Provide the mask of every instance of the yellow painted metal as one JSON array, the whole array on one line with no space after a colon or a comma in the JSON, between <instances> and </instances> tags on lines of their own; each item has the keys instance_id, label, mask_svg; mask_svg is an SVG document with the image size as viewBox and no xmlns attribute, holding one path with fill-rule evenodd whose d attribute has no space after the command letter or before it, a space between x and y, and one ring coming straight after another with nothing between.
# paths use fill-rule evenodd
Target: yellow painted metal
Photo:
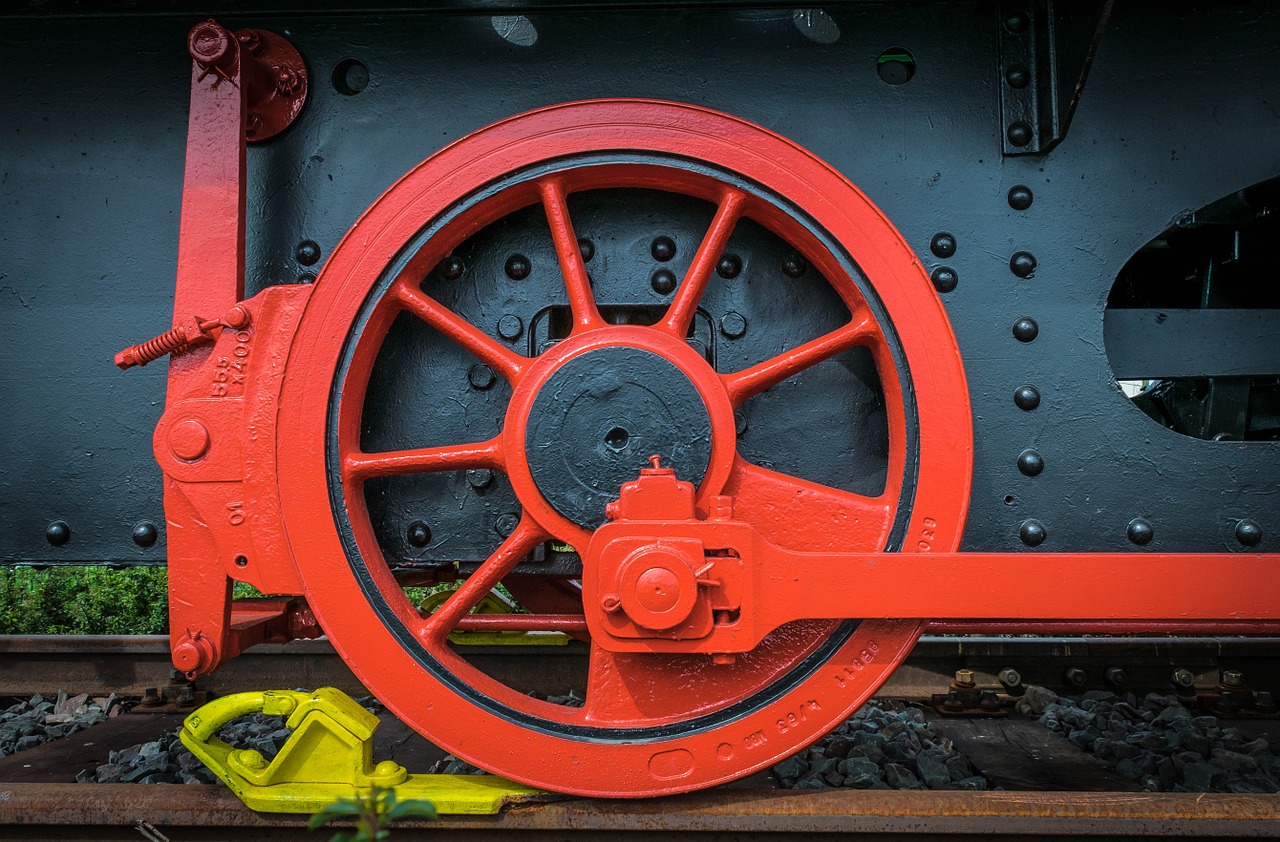
<instances>
[{"instance_id":1,"label":"yellow painted metal","mask_svg":"<svg viewBox=\"0 0 1280 842\"><path fill-rule=\"evenodd\" d=\"M460 631L450 631L449 642L459 645L487 645L566 646L571 638L564 633L552 631ZM515 613L515 604L495 590L485 596L470 613L476 614L506 614ZM452 590L441 590L429 595L420 602L418 608L423 614L430 614L442 605L452 593Z\"/></svg>"},{"instance_id":2,"label":"yellow painted metal","mask_svg":"<svg viewBox=\"0 0 1280 842\"><path fill-rule=\"evenodd\" d=\"M439 814L494 814L505 804L542 793L492 775L411 774L402 766L388 759L375 764L372 758L372 738L379 720L340 690L324 687L312 693L296 691L270 691L236 694L211 701L188 716L180 733L181 742L254 810L263 812L314 813L343 797L350 797L375 785L395 788L397 799L425 799L431 801ZM215 736L220 727L237 718L256 712L287 717L285 725L294 731L274 758L269 760L256 750L237 750Z\"/></svg>"}]
</instances>

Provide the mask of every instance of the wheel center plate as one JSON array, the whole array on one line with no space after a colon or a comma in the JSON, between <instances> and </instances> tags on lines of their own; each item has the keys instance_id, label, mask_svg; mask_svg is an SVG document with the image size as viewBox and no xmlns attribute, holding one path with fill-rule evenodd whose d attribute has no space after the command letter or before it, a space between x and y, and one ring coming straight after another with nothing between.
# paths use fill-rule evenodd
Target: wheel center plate
<instances>
[{"instance_id":1,"label":"wheel center plate","mask_svg":"<svg viewBox=\"0 0 1280 842\"><path fill-rule=\"evenodd\" d=\"M525 450L529 471L542 496L561 515L584 528L595 529L605 521L605 505L617 497L622 484L636 477L654 453L662 457L663 465L675 469L678 478L698 486L707 472L711 455L711 424L709 410L693 383L675 364L656 353L635 347L615 346L593 350L570 359L549 376L533 400L526 427Z\"/></svg>"}]
</instances>

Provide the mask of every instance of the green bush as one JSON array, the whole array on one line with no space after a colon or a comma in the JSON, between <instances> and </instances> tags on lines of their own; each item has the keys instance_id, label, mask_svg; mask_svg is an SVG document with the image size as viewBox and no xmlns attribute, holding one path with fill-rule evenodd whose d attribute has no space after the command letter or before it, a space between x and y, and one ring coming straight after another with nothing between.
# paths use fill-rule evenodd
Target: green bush
<instances>
[{"instance_id":1,"label":"green bush","mask_svg":"<svg viewBox=\"0 0 1280 842\"><path fill-rule=\"evenodd\" d=\"M60 567L41 570L18 568L0 568L0 634L164 634L168 632L167 601L167 571L162 567L135 567L118 570L96 567Z\"/></svg>"}]
</instances>

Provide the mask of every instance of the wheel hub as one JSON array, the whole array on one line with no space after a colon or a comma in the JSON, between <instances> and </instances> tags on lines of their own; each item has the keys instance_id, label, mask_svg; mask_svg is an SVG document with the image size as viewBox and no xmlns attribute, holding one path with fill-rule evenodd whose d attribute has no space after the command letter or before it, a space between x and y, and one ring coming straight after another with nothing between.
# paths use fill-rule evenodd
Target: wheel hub
<instances>
[{"instance_id":1,"label":"wheel hub","mask_svg":"<svg viewBox=\"0 0 1280 842\"><path fill-rule=\"evenodd\" d=\"M711 458L711 424L707 406L689 378L673 362L651 351L634 347L616 346L596 349L572 358L561 365L540 385L526 423L525 454L534 483L547 502L571 522L592 530L603 523L606 504L617 497L617 489L646 466L651 455L660 454L665 464L675 469L679 479L700 485Z\"/></svg>"}]
</instances>

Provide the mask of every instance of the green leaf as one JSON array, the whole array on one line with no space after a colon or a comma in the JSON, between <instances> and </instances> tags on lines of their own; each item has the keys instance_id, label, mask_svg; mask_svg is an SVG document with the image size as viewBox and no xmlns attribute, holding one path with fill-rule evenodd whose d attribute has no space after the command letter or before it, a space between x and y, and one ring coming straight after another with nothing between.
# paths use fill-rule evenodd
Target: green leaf
<instances>
[{"instance_id":1,"label":"green leaf","mask_svg":"<svg viewBox=\"0 0 1280 842\"><path fill-rule=\"evenodd\" d=\"M387 821L395 821L410 817L421 817L431 820L438 820L438 814L433 804L429 801L421 799L413 799L397 802L387 815Z\"/></svg>"},{"instance_id":2,"label":"green leaf","mask_svg":"<svg viewBox=\"0 0 1280 842\"><path fill-rule=\"evenodd\" d=\"M352 799L341 799L312 816L308 823L308 827L313 830L332 820L357 816L361 815L361 806Z\"/></svg>"}]
</instances>

